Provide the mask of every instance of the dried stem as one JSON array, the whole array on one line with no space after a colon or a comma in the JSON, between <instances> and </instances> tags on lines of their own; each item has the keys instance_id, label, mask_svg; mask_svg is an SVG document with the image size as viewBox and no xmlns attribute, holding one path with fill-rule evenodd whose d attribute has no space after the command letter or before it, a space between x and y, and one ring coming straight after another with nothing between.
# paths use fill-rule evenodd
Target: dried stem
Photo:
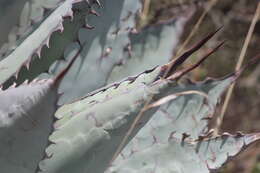
<instances>
[{"instance_id":1,"label":"dried stem","mask_svg":"<svg viewBox=\"0 0 260 173\"><path fill-rule=\"evenodd\" d=\"M151 0L144 0L144 3L142 12L141 17L143 20L147 19L147 17L149 13Z\"/></svg>"},{"instance_id":2,"label":"dried stem","mask_svg":"<svg viewBox=\"0 0 260 173\"><path fill-rule=\"evenodd\" d=\"M249 43L252 37L253 33L256 23L259 18L260 14L260 2L259 2L253 19L252 20L251 24L249 29L244 43L242 49L237 63L235 69L236 71L240 69L242 65ZM224 116L224 115L226 111L232 94L235 84L236 83L233 83L228 90L227 95L226 95L223 107L222 107L220 115L217 120L215 130L215 135L217 135L220 129Z\"/></svg>"},{"instance_id":3,"label":"dried stem","mask_svg":"<svg viewBox=\"0 0 260 173\"><path fill-rule=\"evenodd\" d=\"M179 49L176 54L177 58L181 53L182 55L182 53L187 45L190 41L191 39L197 31L202 22L207 14L212 8L216 3L219 0L211 0L209 4L205 9L199 19L196 23L194 27L193 26L192 30L188 36L185 40L184 42Z\"/></svg>"}]
</instances>

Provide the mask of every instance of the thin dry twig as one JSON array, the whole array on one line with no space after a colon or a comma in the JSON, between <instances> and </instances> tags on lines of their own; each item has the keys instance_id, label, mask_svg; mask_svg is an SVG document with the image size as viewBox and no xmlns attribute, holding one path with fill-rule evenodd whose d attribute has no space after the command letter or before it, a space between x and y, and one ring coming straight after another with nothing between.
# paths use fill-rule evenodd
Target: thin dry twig
<instances>
[{"instance_id":1,"label":"thin dry twig","mask_svg":"<svg viewBox=\"0 0 260 173\"><path fill-rule=\"evenodd\" d=\"M216 3L219 0L212 0L208 3L210 4L205 9L200 17L192 29L192 30L188 36L185 40L184 42L178 50L176 54L177 57L182 53L187 45L190 41L193 36L194 36L202 22L208 13Z\"/></svg>"},{"instance_id":2,"label":"thin dry twig","mask_svg":"<svg viewBox=\"0 0 260 173\"><path fill-rule=\"evenodd\" d=\"M143 5L144 3L143 8L141 15L142 20L146 20L149 13L150 9L151 0L144 0L144 1Z\"/></svg>"},{"instance_id":3,"label":"thin dry twig","mask_svg":"<svg viewBox=\"0 0 260 173\"><path fill-rule=\"evenodd\" d=\"M244 60L245 56L248 46L253 34L254 29L258 19L259 19L260 13L260 2L259 2L254 16L253 18L249 29L244 43L242 49L237 63L235 69L236 71L240 69ZM236 83L233 83L228 90L227 94L225 98L223 106L221 110L220 116L218 118L216 122L215 133L215 135L217 135L220 129L224 116L224 115L226 111L232 94L235 84Z\"/></svg>"},{"instance_id":4,"label":"thin dry twig","mask_svg":"<svg viewBox=\"0 0 260 173\"><path fill-rule=\"evenodd\" d=\"M148 110L155 107L158 107L169 102L178 98L179 96L190 95L194 94L199 95L205 97L208 101L208 95L203 92L194 90L188 90L190 91L185 91L177 93L172 94L162 98L157 101L150 104L146 107L146 110Z\"/></svg>"}]
</instances>

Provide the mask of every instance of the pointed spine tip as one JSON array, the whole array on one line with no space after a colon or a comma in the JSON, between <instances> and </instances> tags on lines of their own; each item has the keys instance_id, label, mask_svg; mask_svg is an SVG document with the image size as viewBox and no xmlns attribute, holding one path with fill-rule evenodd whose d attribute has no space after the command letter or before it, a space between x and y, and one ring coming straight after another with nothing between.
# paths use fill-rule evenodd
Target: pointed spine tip
<instances>
[{"instance_id":1,"label":"pointed spine tip","mask_svg":"<svg viewBox=\"0 0 260 173\"><path fill-rule=\"evenodd\" d=\"M184 75L193 70L199 66L207 59L211 56L210 55L217 51L218 49L224 45L225 41L223 41L220 43L214 48L209 52L206 54L201 58L199 60L196 64L194 64L191 66L185 69L178 72L179 73L175 73L167 78L170 80L178 80Z\"/></svg>"},{"instance_id":2,"label":"pointed spine tip","mask_svg":"<svg viewBox=\"0 0 260 173\"><path fill-rule=\"evenodd\" d=\"M207 42L220 30L223 28L221 27L215 31L209 34L203 39L201 40L196 44L188 50L184 52L181 56L173 60L169 63L167 64L168 68L168 69L165 74L164 78L168 77L176 71L178 67L186 61L193 53L197 51Z\"/></svg>"}]
</instances>

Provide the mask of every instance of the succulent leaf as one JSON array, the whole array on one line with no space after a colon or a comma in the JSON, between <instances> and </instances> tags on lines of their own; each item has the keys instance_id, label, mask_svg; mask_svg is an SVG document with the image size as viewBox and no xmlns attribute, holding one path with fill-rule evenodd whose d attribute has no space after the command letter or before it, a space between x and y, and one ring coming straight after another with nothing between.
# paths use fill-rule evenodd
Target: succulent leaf
<instances>
[{"instance_id":1,"label":"succulent leaf","mask_svg":"<svg viewBox=\"0 0 260 173\"><path fill-rule=\"evenodd\" d=\"M217 103L219 102L222 95L226 90L234 81L239 75L235 73L226 77L222 79L213 79L209 78L202 82L198 82L196 83L189 81L186 83L180 83L174 88L169 92L172 94L177 94L182 92L193 91L198 91L202 93L206 94L206 96L194 93L189 94L181 95L174 99L162 105L156 114L152 118L148 123L146 127L143 128L144 132L137 135L137 139L142 137L142 140L148 140L146 145L150 145L148 143L152 143L154 137L161 141L167 141L168 134L175 130L175 136L181 139L184 133L188 134L190 138L196 139L197 138L208 133L208 124L210 119L212 119L214 113L216 108ZM146 134L153 134L153 137Z\"/></svg>"},{"instance_id":2,"label":"succulent leaf","mask_svg":"<svg viewBox=\"0 0 260 173\"><path fill-rule=\"evenodd\" d=\"M39 162L45 155L45 149L49 142L48 138L53 129L54 115L58 108L57 104L60 94L58 94L58 90L60 83L75 60L76 56L75 56L68 66L59 74L54 79L35 80L30 83L25 82L21 85L17 87L15 85L5 90L0 90L0 100L4 100L0 105L0 159L1 171L5 172L14 173L18 171L22 173L34 173L37 171Z\"/></svg>"},{"instance_id":3,"label":"succulent leaf","mask_svg":"<svg viewBox=\"0 0 260 173\"><path fill-rule=\"evenodd\" d=\"M2 101L0 107L0 159L1 171L4 172L14 173L18 170L22 173L31 173L35 172L38 163L44 155L44 150L48 143L48 137L53 127L54 118L54 114L57 108L57 103L58 97L56 84L53 79L46 80L34 81L29 84L25 83L16 88L12 87L4 91L0 91L0 98Z\"/></svg>"},{"instance_id":4,"label":"succulent leaf","mask_svg":"<svg viewBox=\"0 0 260 173\"><path fill-rule=\"evenodd\" d=\"M159 110L141 130L137 134L134 138L125 148L120 154L121 157L114 161L113 165L108 172L156 172L204 172L208 172L219 169L227 160L230 156L234 156L251 143L260 139L260 134L254 134L244 135L238 132L235 137L226 133L219 137L212 138L214 130L208 131L208 120L212 117L217 103L221 94L248 66L254 64L260 57L255 57L249 63L239 70L223 79L219 80L208 79L200 83L195 83L191 82L187 85L181 85L168 91L167 96L149 105L148 108L152 108L160 106L167 111L158 114ZM186 144L193 144L197 154L200 151L197 158L193 158L194 154L188 151L182 150L176 147L185 147ZM171 153L170 144L174 148L171 152L178 156L167 156L167 153ZM143 151L150 149L151 155ZM163 146L170 151L160 150ZM199 150L202 144L205 149ZM180 151L185 154L177 153L174 151ZM179 57L175 62L181 62ZM159 167L165 162L166 163L163 167ZM190 69L197 66L193 64ZM170 142L175 140L175 144ZM180 70L188 72L188 70ZM187 90L183 89L187 86ZM168 159L168 163L164 161ZM144 157L150 158L145 159ZM131 164L136 163L136 165Z\"/></svg>"},{"instance_id":5,"label":"succulent leaf","mask_svg":"<svg viewBox=\"0 0 260 173\"><path fill-rule=\"evenodd\" d=\"M136 118L140 119L131 132L129 137L123 145L126 145L133 136L137 133L139 129L143 127L155 112L158 108L153 108L143 112L143 107L148 102L164 97L169 90L176 85L175 78L179 78L179 74L184 75L180 73L171 70L176 60L167 64L145 72L140 75L130 78L97 91L82 99L73 103L66 105L58 111L56 117L60 119L54 124L55 130L50 137L51 144L46 150L47 155L53 156L42 161L39 166L42 172L50 173L61 172L74 172L79 173L88 171L100 173L104 172L109 164L113 160L122 144L122 141L125 141L125 137ZM181 56L180 59L187 58L186 56ZM141 111L141 117L138 116ZM203 61L200 59L199 64ZM66 150L65 153L60 151ZM99 164L98 168L95 163ZM162 78L167 75L167 78ZM204 56L202 59L205 60Z\"/></svg>"},{"instance_id":6,"label":"succulent leaf","mask_svg":"<svg viewBox=\"0 0 260 173\"><path fill-rule=\"evenodd\" d=\"M125 48L131 43L128 36L135 26L136 22L136 16L141 7L141 2L138 0L127 1L129 0L121 0L123 1L113 0L109 1L101 0L102 8L97 8L93 7L90 11L91 15L86 18L88 24L85 28L80 30L79 35L79 43L84 46L79 58L62 83L60 91L65 93L64 94L61 99L60 103L66 103L71 101L99 88L104 86L109 75L114 66L122 61L126 57L124 56ZM67 62L59 61L54 65L53 65L50 71L51 74L57 74ZM71 47L69 52L74 51L75 45ZM64 58L69 60L69 56Z\"/></svg>"},{"instance_id":7,"label":"succulent leaf","mask_svg":"<svg viewBox=\"0 0 260 173\"><path fill-rule=\"evenodd\" d=\"M0 158L1 172L15 173L18 169L22 173L32 173L36 170L38 162L41 160L44 154L44 150L48 143L48 137L52 129L54 118L54 114L57 108L56 103L58 99L57 88L53 87L55 81L51 80L47 80L43 81L38 81L27 84L23 84L16 88L12 87L4 91L0 91L0 97L1 101L0 110Z\"/></svg>"},{"instance_id":8,"label":"succulent leaf","mask_svg":"<svg viewBox=\"0 0 260 173\"><path fill-rule=\"evenodd\" d=\"M238 73L234 73L234 74L222 79L208 79L202 82L198 82L196 83L189 81L186 83L180 83L173 88L168 91L167 95L175 95L177 96L161 105L160 104L160 109L156 112L146 125L142 128L128 145L124 149L121 153L121 155L126 156L130 154L137 149L141 151L152 145L156 142L163 143L167 143L169 136L174 132L175 138L182 139L184 138L197 139L201 137L207 136L212 134L212 131L209 131L208 127L209 121L212 117L214 113L216 106L222 94L233 82L238 76ZM183 92L191 92L184 95ZM202 94L195 93L196 91L202 93ZM114 162L117 164L117 161Z\"/></svg>"},{"instance_id":9,"label":"succulent leaf","mask_svg":"<svg viewBox=\"0 0 260 173\"><path fill-rule=\"evenodd\" d=\"M49 146L46 151L48 155L52 155L52 157L47 158L40 163L40 169L44 172L52 173L53 172L72 172L79 173L88 171L98 173L104 172L117 148L136 115L137 115L143 105L150 95L155 94L159 97L169 88L169 83L164 80L155 82L151 82L159 78L157 78L161 71L161 68L157 68L150 72L144 73L135 79L130 80L126 80L118 85L114 85L96 93L91 96L62 107L57 112L56 117L61 118L54 124L55 130L50 137L50 141L55 144ZM152 111L148 111L142 120L145 123L149 118ZM139 129L143 125L139 125L136 129L134 133ZM66 152L60 152L65 149L66 149ZM97 167L97 162L99 166Z\"/></svg>"},{"instance_id":10,"label":"succulent leaf","mask_svg":"<svg viewBox=\"0 0 260 173\"><path fill-rule=\"evenodd\" d=\"M124 155L111 167L105 173L115 173L113 172L122 173L148 173L152 172L161 173L181 173L185 172L204 173L208 173L214 170L218 169L232 157L236 156L239 152L246 148L250 144L260 139L260 134L258 133L256 134L249 134L245 135L241 134L235 135L224 134L220 136L213 138L205 139L197 141L193 141L183 140L176 138L171 134L169 137L167 142L165 143L159 141L155 141L155 143L140 151L137 147L130 155Z\"/></svg>"},{"instance_id":11,"label":"succulent leaf","mask_svg":"<svg viewBox=\"0 0 260 173\"><path fill-rule=\"evenodd\" d=\"M183 16L171 19L155 25L145 27L145 28L137 33L130 33L131 46L126 54L126 57L122 63L114 68L109 78L107 83L115 82L129 76L135 75L143 71L143 69L147 69L155 67L155 66L164 64L170 61L184 29L186 23L193 13L194 9L190 9L190 14L187 16Z\"/></svg>"},{"instance_id":12,"label":"succulent leaf","mask_svg":"<svg viewBox=\"0 0 260 173\"><path fill-rule=\"evenodd\" d=\"M66 0L50 15L26 38L20 44L10 55L0 62L0 70L1 74L0 79L0 85L6 84L3 86L7 87L15 81L19 84L28 79L30 80L35 78L39 74L47 70L52 63L56 60L63 57L63 52L67 45L78 39L78 31L81 27L85 25L85 17L88 12L88 5L85 1L81 0L77 1L71 0ZM58 32L61 30L62 34Z\"/></svg>"},{"instance_id":13,"label":"succulent leaf","mask_svg":"<svg viewBox=\"0 0 260 173\"><path fill-rule=\"evenodd\" d=\"M25 0L14 1L12 0L8 0L9 5L7 7L3 5L5 3L7 3L7 1L0 4L1 7L5 7L1 10L0 11L4 13L5 15L2 14L1 16L9 15L9 17L6 17L8 21L6 23L5 19L0 19L1 22L4 23L4 27L0 23L2 30L1 34L5 35L0 37L1 38L0 42L6 41L5 37L8 35L8 41L3 44L5 45L0 44L0 60L4 58L7 55L19 45L19 40L22 38L26 37L26 35L32 31L34 26L38 23L42 21L44 17L49 14L48 13L49 11L57 7L58 5L62 0L31 0L33 1ZM15 10L7 9L11 6L16 6L12 8L16 9ZM8 23L9 27L8 30L6 27L7 23ZM16 18L10 18L10 15L12 15ZM5 28L8 32L4 32ZM21 8L23 10L20 12Z\"/></svg>"}]
</instances>

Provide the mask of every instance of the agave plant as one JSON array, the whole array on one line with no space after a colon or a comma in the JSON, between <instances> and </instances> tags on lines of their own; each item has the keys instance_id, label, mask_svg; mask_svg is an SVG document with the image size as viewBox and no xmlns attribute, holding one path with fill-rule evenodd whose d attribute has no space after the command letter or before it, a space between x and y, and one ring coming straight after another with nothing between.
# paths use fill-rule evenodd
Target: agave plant
<instances>
[{"instance_id":1,"label":"agave plant","mask_svg":"<svg viewBox=\"0 0 260 173\"><path fill-rule=\"evenodd\" d=\"M158 173L207 172L218 169L232 157L236 155L246 147L260 138L260 133L248 134L238 133L234 135L225 133L215 137L208 126L220 97L229 86L237 79L245 67L221 79L215 79L209 78L201 82L193 82L183 77L202 63L224 43L221 43L192 66L178 70L183 63L196 51L206 43L216 32L211 33L178 58L170 60L174 48L177 44L185 23L192 14L167 21L158 25L148 27L139 32L135 32L136 17L142 5L138 0L109 0L65 0L56 2L49 7L58 6L49 14L41 13L43 16L39 24L29 27L31 31L26 32L15 44L15 49L7 54L0 63L0 84L2 88L0 92L0 167L1 173L86 173L117 173L154 172ZM42 0L42 7L48 6L49 0L45 6Z\"/></svg>"}]
</instances>

